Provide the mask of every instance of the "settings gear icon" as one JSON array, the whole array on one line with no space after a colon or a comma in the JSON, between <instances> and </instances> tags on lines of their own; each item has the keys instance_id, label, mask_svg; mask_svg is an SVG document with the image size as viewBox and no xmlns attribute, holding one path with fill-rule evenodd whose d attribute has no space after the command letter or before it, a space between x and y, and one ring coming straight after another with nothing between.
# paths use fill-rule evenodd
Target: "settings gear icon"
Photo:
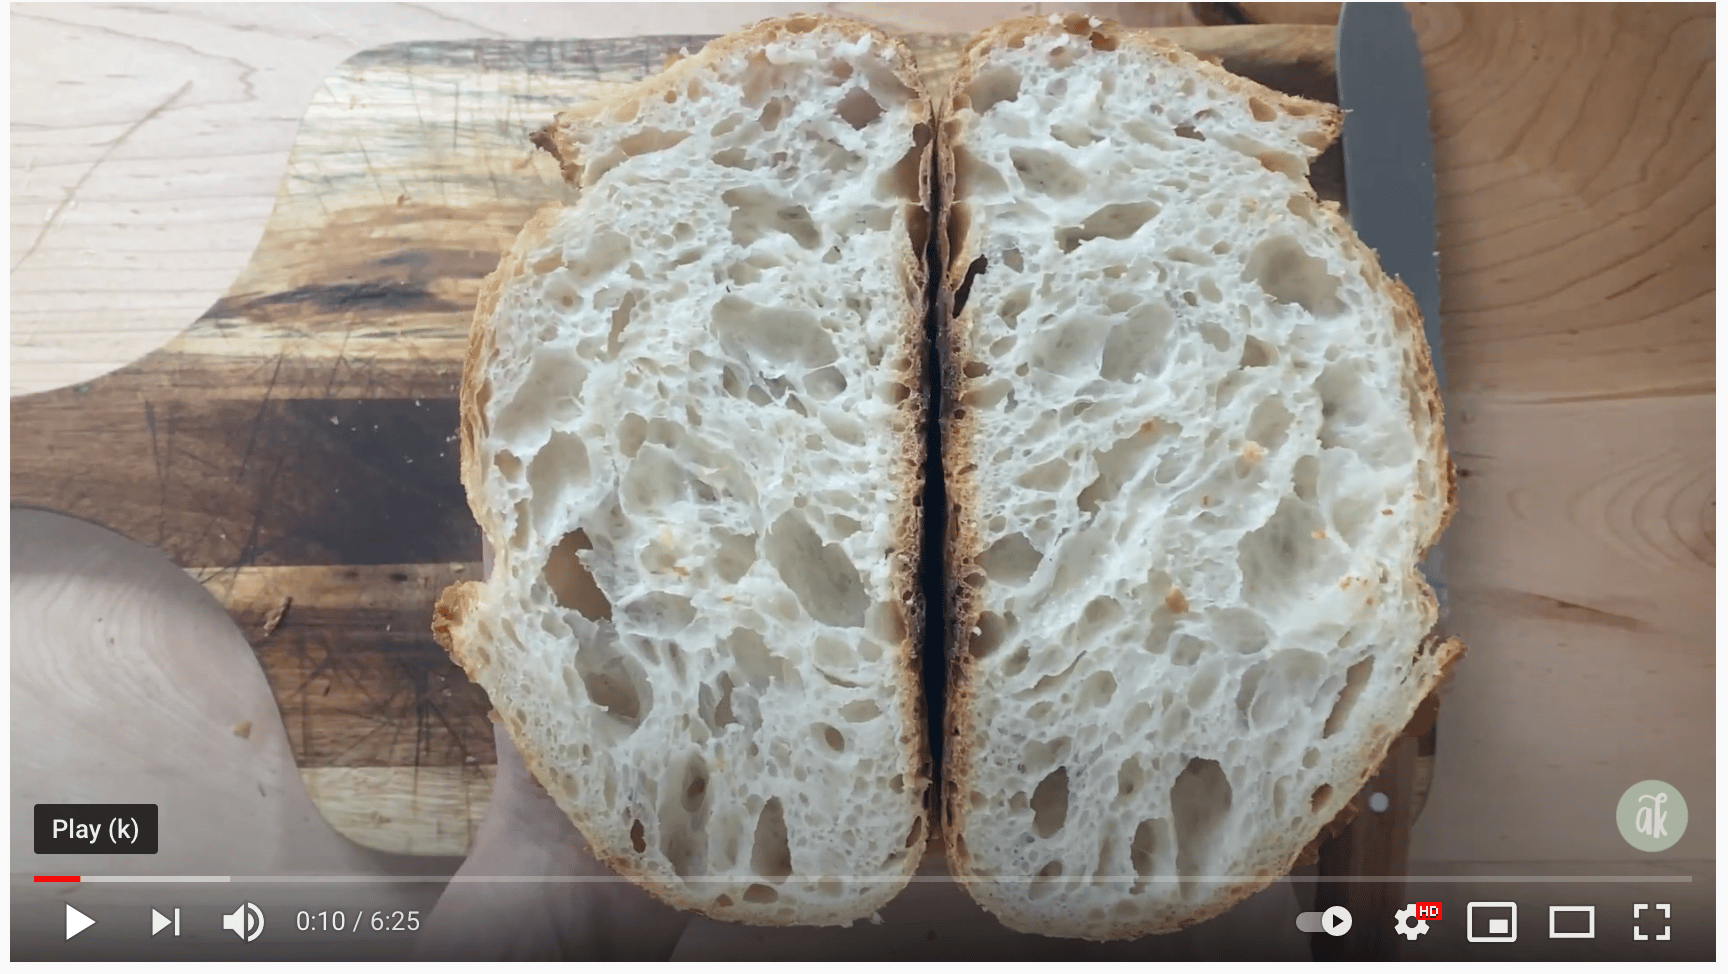
<instances>
[{"instance_id":1,"label":"settings gear icon","mask_svg":"<svg viewBox=\"0 0 1728 974\"><path fill-rule=\"evenodd\" d=\"M1415 904L1408 904L1405 908L1395 912L1395 930L1411 941L1428 932L1430 927L1425 919L1416 919L1417 913Z\"/></svg>"}]
</instances>

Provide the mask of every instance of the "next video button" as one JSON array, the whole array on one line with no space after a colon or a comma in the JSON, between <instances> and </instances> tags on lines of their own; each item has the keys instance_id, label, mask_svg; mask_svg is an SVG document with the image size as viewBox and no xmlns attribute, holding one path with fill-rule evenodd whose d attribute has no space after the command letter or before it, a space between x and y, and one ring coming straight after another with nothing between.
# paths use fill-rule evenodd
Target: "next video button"
<instances>
[{"instance_id":1,"label":"next video button","mask_svg":"<svg viewBox=\"0 0 1728 974\"><path fill-rule=\"evenodd\" d=\"M113 854L156 854L158 850L158 806L154 804L36 804L34 808L34 852L47 855L106 853Z\"/></svg>"}]
</instances>

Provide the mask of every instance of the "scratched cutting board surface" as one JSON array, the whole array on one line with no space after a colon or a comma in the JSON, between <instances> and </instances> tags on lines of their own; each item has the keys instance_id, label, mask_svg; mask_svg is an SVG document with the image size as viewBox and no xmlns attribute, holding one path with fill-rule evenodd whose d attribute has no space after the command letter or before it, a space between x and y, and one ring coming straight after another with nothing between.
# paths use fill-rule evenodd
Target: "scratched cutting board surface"
<instances>
[{"instance_id":1,"label":"scratched cutting board surface","mask_svg":"<svg viewBox=\"0 0 1728 974\"><path fill-rule=\"evenodd\" d=\"M220 301L165 348L94 382L12 401L12 503L83 517L162 549L224 603L253 646L273 688L310 793L331 824L361 843L395 853L462 854L486 803L494 758L486 698L432 641L428 626L433 602L445 585L479 575L480 539L459 484L456 399L462 353L479 284L534 209L547 202L574 200L552 161L527 141L556 111L657 71L669 53L699 48L706 38L661 36L624 39L407 43L367 50L342 65L321 85L305 115L265 233L247 268ZM1280 90L1334 102L1333 32L1319 27L1250 26L1161 30L1187 48ZM966 37L908 37L932 92L943 90ZM1317 163L1313 180L1324 198L1342 199L1342 171L1336 147Z\"/></svg>"}]
</instances>

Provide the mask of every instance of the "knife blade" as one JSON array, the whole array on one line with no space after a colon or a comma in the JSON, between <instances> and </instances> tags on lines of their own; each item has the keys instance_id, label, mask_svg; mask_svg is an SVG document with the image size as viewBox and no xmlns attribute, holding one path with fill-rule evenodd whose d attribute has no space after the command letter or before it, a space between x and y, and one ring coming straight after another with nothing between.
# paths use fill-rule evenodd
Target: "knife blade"
<instances>
[{"instance_id":1,"label":"knife blade","mask_svg":"<svg viewBox=\"0 0 1728 974\"><path fill-rule=\"evenodd\" d=\"M1347 3L1342 6L1337 30L1336 67L1339 103L1345 112L1343 135L1347 215L1358 236L1377 253L1383 270L1401 280L1411 291L1421 316L1437 382L1445 390L1439 299L1439 277L1430 122L1425 73L1415 33L1403 3ZM1435 545L1421 567L1439 601L1442 621L1448 604L1441 569L1441 548Z\"/></svg>"}]
</instances>

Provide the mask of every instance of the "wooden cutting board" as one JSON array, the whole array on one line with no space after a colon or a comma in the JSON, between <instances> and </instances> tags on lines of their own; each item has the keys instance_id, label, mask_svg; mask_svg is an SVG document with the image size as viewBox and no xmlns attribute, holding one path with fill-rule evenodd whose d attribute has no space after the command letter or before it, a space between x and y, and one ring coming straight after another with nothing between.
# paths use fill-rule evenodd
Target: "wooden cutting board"
<instances>
[{"instance_id":1,"label":"wooden cutting board","mask_svg":"<svg viewBox=\"0 0 1728 974\"><path fill-rule=\"evenodd\" d=\"M477 284L538 205L573 199L549 157L532 149L527 136L560 109L654 72L671 52L701 47L704 37L639 37L614 40L423 42L373 48L344 63L321 85L306 113L263 238L246 269L221 300L166 347L98 381L12 401L12 503L76 515L162 549L224 604L252 644L272 686L310 793L332 825L361 843L393 853L462 854L486 802L494 759L486 698L432 641L428 627L433 600L446 585L479 573L480 540L458 480L456 391ZM1323 27L1243 26L1169 29L1163 35L1239 73L1292 93L1335 101L1332 30ZM908 37L932 90L941 90L966 37ZM1343 171L1335 148L1317 163L1314 180L1323 197L1341 199Z\"/></svg>"}]
</instances>

